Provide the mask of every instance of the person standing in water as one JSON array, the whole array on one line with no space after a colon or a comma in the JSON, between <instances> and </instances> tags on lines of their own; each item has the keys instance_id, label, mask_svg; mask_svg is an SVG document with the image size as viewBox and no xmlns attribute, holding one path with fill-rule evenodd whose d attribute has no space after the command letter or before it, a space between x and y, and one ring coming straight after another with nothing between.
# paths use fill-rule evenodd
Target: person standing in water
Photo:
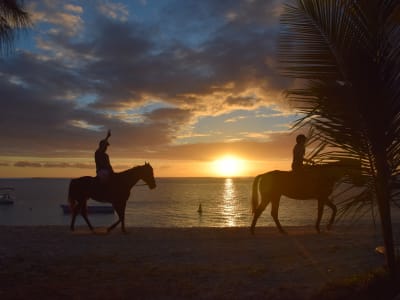
<instances>
[{"instance_id":1,"label":"person standing in water","mask_svg":"<svg viewBox=\"0 0 400 300\"><path fill-rule=\"evenodd\" d=\"M108 130L106 138L102 140L99 142L99 146L95 153L96 173L101 183L104 183L108 181L110 177L114 172L112 166L111 166L109 157L107 153L106 154L107 149L110 144L109 144L108 140L111 135L111 131L109 130Z\"/></svg>"}]
</instances>

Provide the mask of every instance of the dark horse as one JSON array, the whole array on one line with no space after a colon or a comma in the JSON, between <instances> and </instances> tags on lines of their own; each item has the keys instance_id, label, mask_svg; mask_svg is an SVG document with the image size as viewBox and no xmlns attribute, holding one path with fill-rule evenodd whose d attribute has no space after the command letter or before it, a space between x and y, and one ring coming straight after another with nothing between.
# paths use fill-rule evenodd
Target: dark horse
<instances>
[{"instance_id":1,"label":"dark horse","mask_svg":"<svg viewBox=\"0 0 400 300\"><path fill-rule=\"evenodd\" d=\"M307 167L298 173L277 170L259 175L254 179L252 193L252 200L253 220L251 226L251 232L254 233L257 220L270 202L272 203L271 214L277 227L281 233L286 233L279 222L278 215L279 205L281 196L284 195L290 198L303 200L310 199L316 199L318 202L318 214L316 224L317 231L320 232L320 223L323 212L324 204L332 209L332 214L328 226L328 231L334 222L337 210L336 205L332 203L329 197L333 190L335 183L347 175L348 175L354 184L361 185L361 166L360 161L353 159L345 158L338 161L321 165ZM258 203L258 192L260 192L261 198L261 203Z\"/></svg>"},{"instance_id":2,"label":"dark horse","mask_svg":"<svg viewBox=\"0 0 400 300\"><path fill-rule=\"evenodd\" d=\"M72 213L72 218L70 228L73 232L74 228L74 225L77 214L80 212L90 229L93 231L93 227L88 219L87 210L87 200L90 198L100 202L107 202L111 203L118 216L118 220L107 229L108 233L120 223L123 232L126 232L125 227L125 219L124 221L126 203L130 195L130 191L135 184L140 180L142 180L148 185L150 189L154 189L156 185L153 173L153 169L149 163L146 163L142 166L137 166L122 172L113 174L108 183L99 184L98 178L86 176L71 180L69 188L68 200L70 204Z\"/></svg>"}]
</instances>

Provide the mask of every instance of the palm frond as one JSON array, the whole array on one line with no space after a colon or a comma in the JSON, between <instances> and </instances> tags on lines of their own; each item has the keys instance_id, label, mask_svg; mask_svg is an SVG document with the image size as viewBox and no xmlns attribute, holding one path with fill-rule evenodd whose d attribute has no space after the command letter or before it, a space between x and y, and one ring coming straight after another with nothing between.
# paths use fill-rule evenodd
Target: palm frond
<instances>
[{"instance_id":1,"label":"palm frond","mask_svg":"<svg viewBox=\"0 0 400 300\"><path fill-rule=\"evenodd\" d=\"M0 3L0 53L8 53L12 48L15 39L20 29L21 30L27 28L31 26L31 21L29 15L23 8L23 1L13 0L1 0Z\"/></svg>"},{"instance_id":2,"label":"palm frond","mask_svg":"<svg viewBox=\"0 0 400 300\"><path fill-rule=\"evenodd\" d=\"M374 204L378 205L386 247L393 248L389 202L399 202L400 160L400 2L396 0L323 0L296 0L286 6L281 21L282 26L279 50L281 66L283 75L300 79L306 83L300 88L286 91L287 98L303 116L294 126L311 126L315 132L310 140L314 149L310 154L313 159L319 162L341 156L359 157L363 167L363 173L366 178L366 189L354 197L342 201L342 214L348 213L354 208L357 213L364 214L363 206L374 212ZM389 265L393 267L394 258L392 248L388 254Z\"/></svg>"}]
</instances>

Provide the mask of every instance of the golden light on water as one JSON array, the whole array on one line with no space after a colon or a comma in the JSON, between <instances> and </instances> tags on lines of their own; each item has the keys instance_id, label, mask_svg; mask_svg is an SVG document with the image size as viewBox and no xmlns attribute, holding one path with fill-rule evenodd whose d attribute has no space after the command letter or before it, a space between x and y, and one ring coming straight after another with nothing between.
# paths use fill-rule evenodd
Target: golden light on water
<instances>
[{"instance_id":1,"label":"golden light on water","mask_svg":"<svg viewBox=\"0 0 400 300\"><path fill-rule=\"evenodd\" d=\"M214 168L215 173L219 176L226 177L230 177L241 176L244 170L244 162L240 159L234 156L225 156L218 159L213 162Z\"/></svg>"},{"instance_id":2,"label":"golden light on water","mask_svg":"<svg viewBox=\"0 0 400 300\"><path fill-rule=\"evenodd\" d=\"M236 225L235 219L236 211L235 201L236 195L235 187L232 179L228 178L226 179L225 180L224 187L222 213L226 219L226 226L230 226L231 227Z\"/></svg>"}]
</instances>

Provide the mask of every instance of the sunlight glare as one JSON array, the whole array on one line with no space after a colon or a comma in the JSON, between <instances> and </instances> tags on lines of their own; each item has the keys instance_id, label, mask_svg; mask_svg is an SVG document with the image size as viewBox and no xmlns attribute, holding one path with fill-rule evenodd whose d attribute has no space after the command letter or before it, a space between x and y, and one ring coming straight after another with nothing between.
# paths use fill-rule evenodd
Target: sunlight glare
<instances>
[{"instance_id":1,"label":"sunlight glare","mask_svg":"<svg viewBox=\"0 0 400 300\"><path fill-rule=\"evenodd\" d=\"M232 156L226 156L221 158L214 161L214 168L216 173L220 176L227 177L236 176L240 176L242 171L243 171L242 161Z\"/></svg>"}]
</instances>

